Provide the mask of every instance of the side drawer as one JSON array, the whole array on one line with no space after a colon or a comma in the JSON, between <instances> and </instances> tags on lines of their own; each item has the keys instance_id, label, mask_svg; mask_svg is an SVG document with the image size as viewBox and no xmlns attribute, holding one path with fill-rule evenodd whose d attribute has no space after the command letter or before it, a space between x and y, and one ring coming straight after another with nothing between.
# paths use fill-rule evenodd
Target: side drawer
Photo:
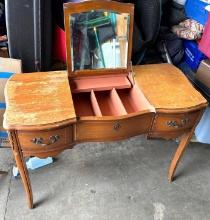
<instances>
[{"instance_id":1,"label":"side drawer","mask_svg":"<svg viewBox=\"0 0 210 220\"><path fill-rule=\"evenodd\" d=\"M157 115L155 117L151 131L154 132L171 132L184 130L192 128L194 125L195 124L200 112L198 111L194 111L196 112L186 113L169 114L165 113L157 113Z\"/></svg>"},{"instance_id":2,"label":"side drawer","mask_svg":"<svg viewBox=\"0 0 210 220\"><path fill-rule=\"evenodd\" d=\"M20 145L22 150L28 152L32 151L33 152L44 152L54 150L59 150L59 148L64 148L64 147L69 145L73 140L73 128L70 124L70 126L62 128L51 130L33 131L35 132L27 131L18 131L18 137Z\"/></svg>"},{"instance_id":3,"label":"side drawer","mask_svg":"<svg viewBox=\"0 0 210 220\"><path fill-rule=\"evenodd\" d=\"M76 126L76 141L106 141L122 139L141 134L146 133L149 131L152 121L154 114L155 113L145 113L145 114L138 116L116 120L102 120L84 121L80 121Z\"/></svg>"}]
</instances>

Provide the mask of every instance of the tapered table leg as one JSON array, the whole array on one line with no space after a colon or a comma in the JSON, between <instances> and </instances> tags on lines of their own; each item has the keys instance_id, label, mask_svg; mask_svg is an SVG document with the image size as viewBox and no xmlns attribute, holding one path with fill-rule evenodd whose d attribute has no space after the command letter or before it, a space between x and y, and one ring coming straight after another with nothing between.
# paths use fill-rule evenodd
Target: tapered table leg
<instances>
[{"instance_id":1,"label":"tapered table leg","mask_svg":"<svg viewBox=\"0 0 210 220\"><path fill-rule=\"evenodd\" d=\"M10 131L12 132L8 132L11 145L12 145L12 149L13 153L16 163L17 166L20 173L21 178L23 183L24 188L27 198L29 208L32 209L33 207L33 197L31 185L29 176L28 171L26 167L26 166L22 151L21 152L21 147L20 147L18 139L15 131Z\"/></svg>"},{"instance_id":2,"label":"tapered table leg","mask_svg":"<svg viewBox=\"0 0 210 220\"><path fill-rule=\"evenodd\" d=\"M184 152L192 137L194 133L194 131L203 114L203 111L205 110L201 110L198 117L196 122L195 123L193 127L190 131L185 133L182 137L179 145L171 162L168 173L168 181L171 182L173 181L174 174L176 170L178 164Z\"/></svg>"},{"instance_id":3,"label":"tapered table leg","mask_svg":"<svg viewBox=\"0 0 210 220\"><path fill-rule=\"evenodd\" d=\"M32 209L33 207L33 196L31 186L30 180L26 166L23 156L21 152L17 152L13 151L13 152L18 169L20 173L21 178L23 183L24 189L27 197L28 203L29 208Z\"/></svg>"},{"instance_id":4,"label":"tapered table leg","mask_svg":"<svg viewBox=\"0 0 210 220\"><path fill-rule=\"evenodd\" d=\"M15 158L16 164L20 173L24 188L27 198L29 208L32 209L33 207L33 197L31 185L30 180L28 173L23 156L21 152L19 151L20 152L13 151L14 156Z\"/></svg>"},{"instance_id":5,"label":"tapered table leg","mask_svg":"<svg viewBox=\"0 0 210 220\"><path fill-rule=\"evenodd\" d=\"M168 173L168 178L169 182L172 182L173 180L174 174L176 170L178 164L186 148L192 137L194 129L193 131L191 131L187 133L185 133L182 137L179 145L171 162Z\"/></svg>"}]
</instances>

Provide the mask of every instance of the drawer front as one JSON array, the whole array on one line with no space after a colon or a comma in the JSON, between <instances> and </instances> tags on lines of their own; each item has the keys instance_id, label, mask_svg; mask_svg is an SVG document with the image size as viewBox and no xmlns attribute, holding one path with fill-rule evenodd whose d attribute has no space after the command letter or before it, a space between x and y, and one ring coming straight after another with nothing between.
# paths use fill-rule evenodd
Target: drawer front
<instances>
[{"instance_id":1,"label":"drawer front","mask_svg":"<svg viewBox=\"0 0 210 220\"><path fill-rule=\"evenodd\" d=\"M18 131L18 136L19 142L23 151L33 151L40 152L58 149L68 145L73 141L73 130L72 126L68 126L68 127L52 130L47 130L31 132L22 131Z\"/></svg>"},{"instance_id":2,"label":"drawer front","mask_svg":"<svg viewBox=\"0 0 210 220\"><path fill-rule=\"evenodd\" d=\"M130 117L132 118L127 118L119 120L107 121L88 121L82 122L82 121L76 125L76 141L106 141L122 139L141 134L146 133L149 131L154 114L152 113L147 113L140 116Z\"/></svg>"},{"instance_id":3,"label":"drawer front","mask_svg":"<svg viewBox=\"0 0 210 220\"><path fill-rule=\"evenodd\" d=\"M159 132L165 132L169 131L169 132L185 130L193 127L199 115L199 111L195 111L197 112L188 113L176 114L158 113L155 118L154 123L153 121L152 131Z\"/></svg>"}]
</instances>

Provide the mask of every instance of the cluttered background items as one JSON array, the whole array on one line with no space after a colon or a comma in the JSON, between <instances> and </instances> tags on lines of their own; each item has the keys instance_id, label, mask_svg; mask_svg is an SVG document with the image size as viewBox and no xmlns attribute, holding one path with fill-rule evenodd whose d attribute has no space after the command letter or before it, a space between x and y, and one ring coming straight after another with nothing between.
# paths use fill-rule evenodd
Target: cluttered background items
<instances>
[{"instance_id":1,"label":"cluttered background items","mask_svg":"<svg viewBox=\"0 0 210 220\"><path fill-rule=\"evenodd\" d=\"M15 73L21 73L22 71L22 65L21 60L14 59L8 58L4 58L0 57L0 148L5 147L10 147L8 136L7 132L4 130L3 125L3 116L5 111L6 105L5 103L4 88L9 77L10 77Z\"/></svg>"},{"instance_id":2,"label":"cluttered background items","mask_svg":"<svg viewBox=\"0 0 210 220\"><path fill-rule=\"evenodd\" d=\"M8 57L7 39L6 32L5 14L5 10L4 1L0 0L0 57Z\"/></svg>"},{"instance_id":3,"label":"cluttered background items","mask_svg":"<svg viewBox=\"0 0 210 220\"><path fill-rule=\"evenodd\" d=\"M179 66L180 63L185 62L188 64L191 70L196 71L201 61L210 55L207 48L209 44L208 27L208 10L205 8L210 4L209 0L143 0L139 1L135 0L117 0L123 2L130 2L135 4L135 15L133 45L133 51L132 60L133 64L154 63L167 62L166 50L173 64ZM26 0L19 0L18 3L11 0L0 0L1 4L5 6L7 26L7 34L9 45L10 56L13 58L21 59L23 63L23 71L26 72L51 70L56 61L63 63L65 69L66 56L65 51L65 33L63 21L63 3L70 2L76 2L79 0L47 0L39 2L34 0L30 2L29 7L24 7ZM31 45L30 50L25 47L25 40L22 34L24 27L28 27L27 42ZM2 19L0 26L3 27L6 19ZM14 31L18 28L20 30L18 33ZM20 18L17 22L17 15ZM5 27L0 29L5 31Z\"/></svg>"}]
</instances>

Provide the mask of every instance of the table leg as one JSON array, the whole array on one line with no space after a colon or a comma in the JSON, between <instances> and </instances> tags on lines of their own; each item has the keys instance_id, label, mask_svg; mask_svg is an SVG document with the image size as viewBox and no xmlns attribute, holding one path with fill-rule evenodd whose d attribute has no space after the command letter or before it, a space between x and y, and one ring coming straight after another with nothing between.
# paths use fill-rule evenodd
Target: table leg
<instances>
[{"instance_id":1,"label":"table leg","mask_svg":"<svg viewBox=\"0 0 210 220\"><path fill-rule=\"evenodd\" d=\"M27 198L29 208L32 209L33 207L33 197L31 185L30 180L24 159L22 153L13 151L14 156L15 158L16 164L20 173L24 188Z\"/></svg>"},{"instance_id":2,"label":"table leg","mask_svg":"<svg viewBox=\"0 0 210 220\"><path fill-rule=\"evenodd\" d=\"M193 127L190 131L185 133L182 137L179 145L171 162L168 173L168 178L169 182L172 182L173 180L174 174L176 170L178 164L184 152L192 137L194 133L194 131L203 114L203 111L205 110L201 110L198 117L196 122L195 123Z\"/></svg>"},{"instance_id":3,"label":"table leg","mask_svg":"<svg viewBox=\"0 0 210 220\"><path fill-rule=\"evenodd\" d=\"M21 178L23 183L24 188L27 198L29 208L32 209L33 207L33 197L31 185L29 176L28 171L26 167L25 161L23 155L23 154L19 145L18 138L17 140L16 132L14 131L12 132L8 132L11 145L12 145L12 149L13 153L16 163L17 166L20 173Z\"/></svg>"},{"instance_id":4,"label":"table leg","mask_svg":"<svg viewBox=\"0 0 210 220\"><path fill-rule=\"evenodd\" d=\"M186 148L192 137L194 130L193 128L193 131L191 131L187 133L185 133L182 137L179 145L171 162L168 173L168 178L169 182L172 182L173 180L174 174L176 170L178 164Z\"/></svg>"}]
</instances>

